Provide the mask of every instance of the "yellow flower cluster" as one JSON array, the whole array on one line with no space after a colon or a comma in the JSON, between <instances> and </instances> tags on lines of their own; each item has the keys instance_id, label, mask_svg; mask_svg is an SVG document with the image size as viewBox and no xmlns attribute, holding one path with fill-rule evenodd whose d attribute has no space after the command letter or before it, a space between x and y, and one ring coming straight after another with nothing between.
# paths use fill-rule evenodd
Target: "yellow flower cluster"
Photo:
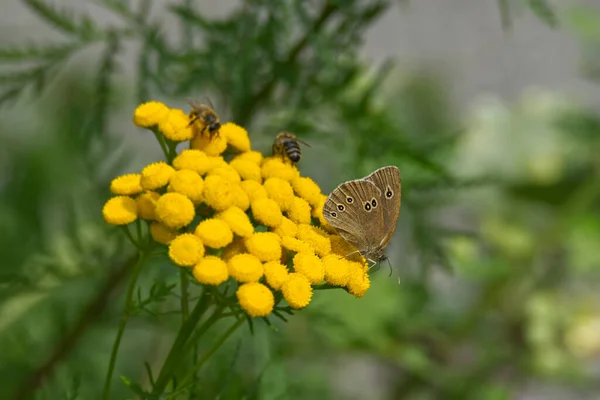
<instances>
[{"instance_id":1,"label":"yellow flower cluster","mask_svg":"<svg viewBox=\"0 0 600 400\"><path fill-rule=\"evenodd\" d=\"M298 309L308 306L312 298L314 285L340 286L356 297L363 297L370 285L366 262L361 256L345 257L355 250L338 235L334 234L324 219L322 211L326 197L312 179L301 176L296 167L282 161L281 157L264 157L260 152L252 150L247 130L230 122L222 125L218 134L211 139L208 134L200 135L199 130L189 126L189 118L182 110L172 109L159 102L148 102L137 107L134 114L134 124L157 131L171 142L188 141L189 147L175 156L171 162L155 162L145 167L140 173L123 175L114 179L109 187L115 196L107 201L103 209L105 222L115 225L126 225L141 220L147 221L150 235L154 241L167 246L169 257L175 265L190 268L195 279L203 285L218 285L232 279L238 282L237 298L240 306L252 317L269 316L276 304L276 298L284 298L290 307Z\"/></svg>"}]
</instances>

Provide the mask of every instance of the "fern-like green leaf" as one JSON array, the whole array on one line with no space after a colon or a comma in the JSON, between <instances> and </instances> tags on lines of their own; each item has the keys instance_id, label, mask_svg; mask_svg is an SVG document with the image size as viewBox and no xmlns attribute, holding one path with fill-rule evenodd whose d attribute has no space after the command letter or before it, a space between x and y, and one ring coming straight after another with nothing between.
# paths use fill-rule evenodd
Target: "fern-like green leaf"
<instances>
[{"instance_id":1,"label":"fern-like green leaf","mask_svg":"<svg viewBox=\"0 0 600 400\"><path fill-rule=\"evenodd\" d=\"M528 5L533 13L542 21L550 27L555 28L558 24L558 18L553 8L547 0L528 0Z\"/></svg>"},{"instance_id":2,"label":"fern-like green leaf","mask_svg":"<svg viewBox=\"0 0 600 400\"><path fill-rule=\"evenodd\" d=\"M7 63L11 62L34 61L48 61L62 59L77 51L82 46L78 43L66 43L68 44L52 45L53 44L40 46L41 45L31 44L23 46L13 46L0 48L0 60Z\"/></svg>"}]
</instances>

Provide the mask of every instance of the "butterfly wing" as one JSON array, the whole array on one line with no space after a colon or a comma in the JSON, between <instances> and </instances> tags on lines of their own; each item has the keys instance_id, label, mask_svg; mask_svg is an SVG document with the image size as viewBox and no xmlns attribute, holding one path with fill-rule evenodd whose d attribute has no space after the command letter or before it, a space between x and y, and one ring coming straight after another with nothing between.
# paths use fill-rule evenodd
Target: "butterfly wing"
<instances>
[{"instance_id":1,"label":"butterfly wing","mask_svg":"<svg viewBox=\"0 0 600 400\"><path fill-rule=\"evenodd\" d=\"M331 226L335 228L339 235L356 248L361 251L372 249L380 242L384 222L381 192L372 182L363 180L354 180L339 185L329 196L324 205L323 212L324 217Z\"/></svg>"},{"instance_id":2,"label":"butterfly wing","mask_svg":"<svg viewBox=\"0 0 600 400\"><path fill-rule=\"evenodd\" d=\"M372 183L380 189L382 193L382 201L384 205L383 210L383 214L385 231L385 235L380 245L384 249L391 239L394 233L399 215L401 203L401 179L399 169L395 166L386 166L375 171L363 179Z\"/></svg>"}]
</instances>

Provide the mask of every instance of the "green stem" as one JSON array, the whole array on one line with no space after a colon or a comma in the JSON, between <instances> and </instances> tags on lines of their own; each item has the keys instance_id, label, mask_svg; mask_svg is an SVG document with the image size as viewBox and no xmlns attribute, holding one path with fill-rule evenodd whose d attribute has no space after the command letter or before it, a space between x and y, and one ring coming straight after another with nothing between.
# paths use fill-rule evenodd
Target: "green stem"
<instances>
[{"instance_id":1,"label":"green stem","mask_svg":"<svg viewBox=\"0 0 600 400\"><path fill-rule=\"evenodd\" d=\"M161 394L167 385L172 375L173 370L177 367L181 359L183 347L193 332L196 325L206 310L209 305L209 300L208 291L205 290L187 319L181 328L162 367L153 389L153 394Z\"/></svg>"},{"instance_id":2,"label":"green stem","mask_svg":"<svg viewBox=\"0 0 600 400\"><path fill-rule=\"evenodd\" d=\"M138 243L143 243L143 238L141 222L139 218L136 221L136 227Z\"/></svg>"},{"instance_id":3,"label":"green stem","mask_svg":"<svg viewBox=\"0 0 600 400\"><path fill-rule=\"evenodd\" d=\"M182 322L182 326L189 317L189 309L188 286L188 277L186 272L184 268L180 268L180 273L181 295L181 304Z\"/></svg>"},{"instance_id":4,"label":"green stem","mask_svg":"<svg viewBox=\"0 0 600 400\"><path fill-rule=\"evenodd\" d=\"M220 347L235 331L240 326L241 326L245 319L238 319L221 337L200 359L192 368L184 378L179 382L179 386L185 386L191 380L194 375L204 364ZM168 398L174 398L173 396Z\"/></svg>"},{"instance_id":5,"label":"green stem","mask_svg":"<svg viewBox=\"0 0 600 400\"><path fill-rule=\"evenodd\" d=\"M152 127L151 130L155 136L164 154L164 155L167 160L169 159L169 153L167 148L164 142L162 134L158 131L156 127Z\"/></svg>"},{"instance_id":6,"label":"green stem","mask_svg":"<svg viewBox=\"0 0 600 400\"><path fill-rule=\"evenodd\" d=\"M123 226L122 228L128 238L132 243L136 247L141 250L142 247L140 245L134 238L130 231L129 230L128 226Z\"/></svg>"},{"instance_id":7,"label":"green stem","mask_svg":"<svg viewBox=\"0 0 600 400\"><path fill-rule=\"evenodd\" d=\"M196 344L200 338L214 323L220 319L224 308L224 306L218 306L210 317L195 331L194 335L184 348L184 352L185 354L189 353L194 344Z\"/></svg>"},{"instance_id":8,"label":"green stem","mask_svg":"<svg viewBox=\"0 0 600 400\"><path fill-rule=\"evenodd\" d=\"M140 252L139 255L138 260L134 268L133 275L130 282L126 296L124 309L115 339L113 345L110 358L109 365L105 382L103 394L103 399L106 400L110 398L110 390L112 377L121 340L130 315L133 301L133 293L145 260L148 253L144 253Z\"/></svg>"}]
</instances>

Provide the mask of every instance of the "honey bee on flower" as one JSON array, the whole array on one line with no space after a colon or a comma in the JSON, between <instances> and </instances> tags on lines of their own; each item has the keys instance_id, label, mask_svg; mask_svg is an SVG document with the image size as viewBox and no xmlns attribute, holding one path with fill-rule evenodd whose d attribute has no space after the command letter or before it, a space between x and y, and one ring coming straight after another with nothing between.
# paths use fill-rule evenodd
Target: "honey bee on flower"
<instances>
[{"instance_id":1,"label":"honey bee on flower","mask_svg":"<svg viewBox=\"0 0 600 400\"><path fill-rule=\"evenodd\" d=\"M192 109L189 114L190 121L188 126L193 126L196 122L200 122L202 126L200 130L200 135L203 135L205 131L208 131L210 139L219 134L219 130L221 126L220 119L214 110L214 106L212 104L208 105L203 104L192 101L188 101L188 103Z\"/></svg>"}]
</instances>

